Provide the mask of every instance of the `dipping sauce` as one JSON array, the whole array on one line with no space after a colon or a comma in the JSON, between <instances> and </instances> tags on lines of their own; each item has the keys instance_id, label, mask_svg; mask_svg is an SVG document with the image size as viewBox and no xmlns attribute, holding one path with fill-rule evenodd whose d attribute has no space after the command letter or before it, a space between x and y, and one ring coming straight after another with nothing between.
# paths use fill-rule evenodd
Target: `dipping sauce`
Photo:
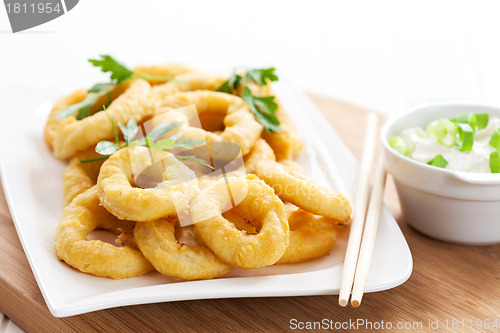
<instances>
[{"instance_id":1,"label":"dipping sauce","mask_svg":"<svg viewBox=\"0 0 500 333\"><path fill-rule=\"evenodd\" d=\"M426 130L419 127L406 129L397 136L392 137L388 142L392 147L402 154L417 161L438 167L459 171L486 173L500 173L500 117L491 117L487 114L479 114L469 113L450 119L442 118L428 124Z\"/></svg>"}]
</instances>

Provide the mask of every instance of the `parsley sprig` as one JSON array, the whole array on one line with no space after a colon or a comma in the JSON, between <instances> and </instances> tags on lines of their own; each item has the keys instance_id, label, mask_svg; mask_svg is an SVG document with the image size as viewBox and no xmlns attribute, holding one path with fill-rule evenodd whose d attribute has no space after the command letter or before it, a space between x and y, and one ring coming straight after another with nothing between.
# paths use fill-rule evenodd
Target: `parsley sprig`
<instances>
[{"instance_id":1,"label":"parsley sprig","mask_svg":"<svg viewBox=\"0 0 500 333\"><path fill-rule=\"evenodd\" d=\"M246 102L258 121L264 126L264 130L271 132L281 132L280 122L275 113L278 109L278 105L274 100L275 96L258 97L252 94L246 83L251 82L264 86L271 82L278 81L278 77L274 72L276 68L253 69L248 69L245 74L240 74L235 71L228 80L223 83L217 90L218 91L236 95L242 87L241 97Z\"/></svg>"},{"instance_id":2,"label":"parsley sprig","mask_svg":"<svg viewBox=\"0 0 500 333\"><path fill-rule=\"evenodd\" d=\"M250 69L247 71L245 76L247 81L253 81L258 84L261 85L267 85L268 80L272 82L277 81L278 81L278 76L274 73L275 69L276 68L270 67L272 68L262 69Z\"/></svg>"},{"instance_id":3,"label":"parsley sprig","mask_svg":"<svg viewBox=\"0 0 500 333\"><path fill-rule=\"evenodd\" d=\"M180 140L176 140L184 134L181 131L165 139L159 139L165 134L182 125L182 122L171 122L160 124L151 131L143 138L139 140L134 140L138 130L138 126L135 119L129 120L127 124L117 123L123 135L125 143L121 146L116 124L113 118L106 112L112 125L115 142L104 140L97 143L95 151L104 156L92 159L82 160L79 163L87 163L107 159L112 154L118 150L128 147L140 146L144 146L161 150L167 150L177 148L184 148L188 149L201 144L205 143L205 141L197 140L191 138ZM194 156L174 155L179 158L192 160L213 169L213 167L205 161Z\"/></svg>"},{"instance_id":4,"label":"parsley sprig","mask_svg":"<svg viewBox=\"0 0 500 333\"><path fill-rule=\"evenodd\" d=\"M94 66L100 68L101 72L110 73L110 82L102 83L98 83L92 86L88 91L89 95L82 101L72 105L58 113L55 118L58 119L66 118L78 112L76 118L79 120L83 119L91 115L90 112L91 107L102 97L107 95L105 106L109 105L111 102L111 95L114 89L120 84L126 81L136 78L142 78L147 80L164 81L169 81L174 79L172 78L153 76L130 69L109 55L101 55L99 59L89 59L89 61Z\"/></svg>"}]
</instances>

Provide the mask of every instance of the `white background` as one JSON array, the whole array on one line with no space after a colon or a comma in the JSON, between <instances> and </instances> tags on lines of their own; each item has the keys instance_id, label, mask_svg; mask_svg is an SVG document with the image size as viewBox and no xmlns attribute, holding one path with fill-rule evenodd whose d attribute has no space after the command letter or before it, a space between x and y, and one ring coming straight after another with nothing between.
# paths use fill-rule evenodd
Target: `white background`
<instances>
[{"instance_id":1,"label":"white background","mask_svg":"<svg viewBox=\"0 0 500 333\"><path fill-rule=\"evenodd\" d=\"M174 60L222 71L229 71L233 65L262 66L272 65L286 72L296 84L307 90L354 103L384 113L401 112L417 102L432 99L459 98L476 99L500 104L500 2L483 0L355 1L150 1L120 1L82 0L75 8L62 17L41 26L16 34L11 33L4 7L0 9L0 86L33 78L99 76L85 59L108 52L130 66L142 63L160 63Z\"/></svg>"},{"instance_id":2,"label":"white background","mask_svg":"<svg viewBox=\"0 0 500 333\"><path fill-rule=\"evenodd\" d=\"M44 78L66 79L70 77L88 77L97 80L100 74L85 60L108 52L130 66L142 63L161 63L169 61L180 61L200 67L229 72L232 66L274 66L286 72L295 84L306 90L346 101L387 114L403 112L415 103L426 100L456 98L473 99L500 104L500 2L487 0L351 1L202 1L139 1L81 0L75 8L60 18L24 32L12 34L4 6L0 8L0 87L21 81ZM12 332L17 329L11 323L6 330Z\"/></svg>"}]
</instances>

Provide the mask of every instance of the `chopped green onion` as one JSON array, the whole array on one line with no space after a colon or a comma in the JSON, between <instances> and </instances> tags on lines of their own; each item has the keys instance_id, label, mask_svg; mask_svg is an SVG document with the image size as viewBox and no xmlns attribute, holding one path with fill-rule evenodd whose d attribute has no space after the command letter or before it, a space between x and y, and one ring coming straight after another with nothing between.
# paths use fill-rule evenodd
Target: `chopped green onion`
<instances>
[{"instance_id":1,"label":"chopped green onion","mask_svg":"<svg viewBox=\"0 0 500 333\"><path fill-rule=\"evenodd\" d=\"M495 151L490 154L490 159L489 163L490 165L490 169L492 173L500 173L500 150Z\"/></svg>"},{"instance_id":2,"label":"chopped green onion","mask_svg":"<svg viewBox=\"0 0 500 333\"><path fill-rule=\"evenodd\" d=\"M426 127L426 132L429 137L437 138L438 142L448 147L454 146L456 142L457 132L457 125L451 121L447 119L442 118L432 122Z\"/></svg>"},{"instance_id":3,"label":"chopped green onion","mask_svg":"<svg viewBox=\"0 0 500 333\"><path fill-rule=\"evenodd\" d=\"M489 122L489 115L488 113L478 114L477 113L475 114L477 121L477 129L482 129L486 128Z\"/></svg>"},{"instance_id":4,"label":"chopped green onion","mask_svg":"<svg viewBox=\"0 0 500 333\"><path fill-rule=\"evenodd\" d=\"M477 126L477 118L474 113L465 113L467 114L462 114L458 116L455 118L451 119L451 121L456 123L467 124L471 126L475 131L475 129Z\"/></svg>"},{"instance_id":5,"label":"chopped green onion","mask_svg":"<svg viewBox=\"0 0 500 333\"><path fill-rule=\"evenodd\" d=\"M444 168L448 165L448 161L440 154L438 155L437 155L430 161L426 164L437 167Z\"/></svg>"},{"instance_id":6,"label":"chopped green onion","mask_svg":"<svg viewBox=\"0 0 500 333\"><path fill-rule=\"evenodd\" d=\"M489 142L489 145L496 149L496 150L500 150L500 128L498 128L493 134Z\"/></svg>"},{"instance_id":7,"label":"chopped green onion","mask_svg":"<svg viewBox=\"0 0 500 333\"><path fill-rule=\"evenodd\" d=\"M489 120L489 114L485 113L468 113L457 116L456 118L451 119L452 122L457 123L469 124L473 129L475 131L487 127Z\"/></svg>"},{"instance_id":8,"label":"chopped green onion","mask_svg":"<svg viewBox=\"0 0 500 333\"><path fill-rule=\"evenodd\" d=\"M459 141L457 145L458 149L463 152L473 151L472 150L474 142L474 131L472 127L468 124L463 123L459 123L458 126Z\"/></svg>"},{"instance_id":9,"label":"chopped green onion","mask_svg":"<svg viewBox=\"0 0 500 333\"><path fill-rule=\"evenodd\" d=\"M397 136L394 136L389 139L389 145L398 152L403 155L406 156L409 154L409 150L405 142L401 137Z\"/></svg>"}]
</instances>

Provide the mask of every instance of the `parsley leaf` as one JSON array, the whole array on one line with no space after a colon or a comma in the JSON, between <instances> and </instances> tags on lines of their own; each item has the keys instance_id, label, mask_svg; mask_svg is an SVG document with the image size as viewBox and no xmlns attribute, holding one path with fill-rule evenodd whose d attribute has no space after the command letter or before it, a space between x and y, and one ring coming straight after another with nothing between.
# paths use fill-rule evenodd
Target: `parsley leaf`
<instances>
[{"instance_id":1,"label":"parsley leaf","mask_svg":"<svg viewBox=\"0 0 500 333\"><path fill-rule=\"evenodd\" d=\"M138 131L137 121L133 118L128 121L128 122L126 126L124 124L120 123L118 124L121 130L125 140L128 143L132 142L132 139L134 139Z\"/></svg>"},{"instance_id":2,"label":"parsley leaf","mask_svg":"<svg viewBox=\"0 0 500 333\"><path fill-rule=\"evenodd\" d=\"M97 158L84 160L80 160L80 163L89 163L102 160L105 160L109 158L109 155L105 156L104 156Z\"/></svg>"},{"instance_id":3,"label":"parsley leaf","mask_svg":"<svg viewBox=\"0 0 500 333\"><path fill-rule=\"evenodd\" d=\"M59 119L66 118L72 115L81 109L86 109L90 110L91 106L95 103L100 96L94 95L89 95L89 96L80 102L72 105L65 109L59 112L55 117L55 119Z\"/></svg>"},{"instance_id":4,"label":"parsley leaf","mask_svg":"<svg viewBox=\"0 0 500 333\"><path fill-rule=\"evenodd\" d=\"M112 116L111 117L107 111L106 114L111 123L115 140L116 144L119 145L119 138L117 130L115 123L115 122Z\"/></svg>"},{"instance_id":5,"label":"parsley leaf","mask_svg":"<svg viewBox=\"0 0 500 333\"><path fill-rule=\"evenodd\" d=\"M242 76L238 74L234 73L232 74L230 78L221 85L216 91L223 92L231 94L235 91L241 86Z\"/></svg>"},{"instance_id":6,"label":"parsley leaf","mask_svg":"<svg viewBox=\"0 0 500 333\"><path fill-rule=\"evenodd\" d=\"M280 122L275 113L278 108L278 104L274 100L274 96L258 97L252 94L245 82L253 82L259 85L268 85L268 82L278 81L278 77L275 73L275 68L271 67L272 68L250 69L247 70L244 77L241 75L234 72L229 79L222 84L216 91L232 94L238 94L238 88L243 86L243 92L241 93L241 97L249 106L258 121L264 126L264 130L271 132L281 132Z\"/></svg>"},{"instance_id":7,"label":"parsley leaf","mask_svg":"<svg viewBox=\"0 0 500 333\"><path fill-rule=\"evenodd\" d=\"M59 119L66 118L72 115L78 111L77 120L80 120L89 116L91 107L104 95L109 94L106 102L106 106L110 104L111 100L111 93L114 88L114 84L108 83L97 83L87 91L92 94L89 94L85 99L78 103L74 104L59 112L55 117L55 119Z\"/></svg>"},{"instance_id":8,"label":"parsley leaf","mask_svg":"<svg viewBox=\"0 0 500 333\"><path fill-rule=\"evenodd\" d=\"M147 147L152 148L159 149L157 150L172 149L174 146L175 140L171 139L165 139L159 140L155 142L153 139L147 138L145 140Z\"/></svg>"},{"instance_id":9,"label":"parsley leaf","mask_svg":"<svg viewBox=\"0 0 500 333\"><path fill-rule=\"evenodd\" d=\"M80 120L85 118L89 116L90 114L90 110L92 106L94 103L86 105L80 109L76 117L77 120Z\"/></svg>"},{"instance_id":10,"label":"parsley leaf","mask_svg":"<svg viewBox=\"0 0 500 333\"><path fill-rule=\"evenodd\" d=\"M109 88L115 86L111 83L97 83L88 90L89 93L100 93L108 89Z\"/></svg>"},{"instance_id":11,"label":"parsley leaf","mask_svg":"<svg viewBox=\"0 0 500 333\"><path fill-rule=\"evenodd\" d=\"M274 81L278 81L278 76L274 73L275 69L275 68L270 67L272 68L255 69L251 69L246 72L246 80L249 81L253 81L258 84L261 85L267 85L268 83L267 79L268 80L272 82Z\"/></svg>"},{"instance_id":12,"label":"parsley leaf","mask_svg":"<svg viewBox=\"0 0 500 333\"><path fill-rule=\"evenodd\" d=\"M208 164L205 160L198 158L193 155L175 155L176 157L180 159L184 159L194 161L199 163L214 170L215 169L212 165Z\"/></svg>"},{"instance_id":13,"label":"parsley leaf","mask_svg":"<svg viewBox=\"0 0 500 333\"><path fill-rule=\"evenodd\" d=\"M81 160L80 163L86 163L103 160L109 158L109 156L118 150L124 148L145 145L149 148L153 148L161 150L167 150L175 148L190 148L193 146L205 143L203 140L197 140L190 138L178 141L175 140L184 133L180 132L170 137L170 138L158 140L161 136L182 125L182 122L172 122L161 124L155 128L142 139L133 141L138 131L137 121L134 119L129 120L126 126L122 123L118 123L118 127L120 128L126 142L122 147L120 144L118 134L114 119L106 112L111 123L112 124L114 136L116 143L105 140L98 142L95 149L97 153L105 156L97 158L85 160ZM179 158L195 161L211 168L213 167L204 161L194 156L190 156L174 155Z\"/></svg>"},{"instance_id":14,"label":"parsley leaf","mask_svg":"<svg viewBox=\"0 0 500 333\"><path fill-rule=\"evenodd\" d=\"M184 135L184 131L178 131L177 133L169 137L169 139L177 140L178 139Z\"/></svg>"},{"instance_id":15,"label":"parsley leaf","mask_svg":"<svg viewBox=\"0 0 500 333\"><path fill-rule=\"evenodd\" d=\"M246 102L258 121L263 125L265 130L271 132L281 132L280 122L275 113L278 108L278 104L274 102L274 96L261 97L257 97L252 94L249 88L245 86L241 98Z\"/></svg>"},{"instance_id":16,"label":"parsley leaf","mask_svg":"<svg viewBox=\"0 0 500 333\"><path fill-rule=\"evenodd\" d=\"M79 110L77 115L76 118L77 120L81 120L91 115L90 111L92 106L98 101L98 99L107 94L107 98L103 106L103 108L95 112L103 111L110 105L111 101L111 92L112 91L108 92L105 90L94 96L91 96L90 101Z\"/></svg>"},{"instance_id":17,"label":"parsley leaf","mask_svg":"<svg viewBox=\"0 0 500 333\"><path fill-rule=\"evenodd\" d=\"M88 90L89 96L84 100L79 103L72 105L58 113L55 117L55 119L59 119L66 118L78 112L76 117L78 121L91 115L90 110L93 105L103 96L106 94L110 94L116 88L116 86L123 82L134 78L134 74L139 77L147 80L166 81L175 80L175 78L170 78L150 76L149 74L134 71L122 64L110 55L101 55L99 59L89 59L89 62L95 66L100 68L102 72L111 72L110 80L112 81L108 83L98 83L94 85ZM111 103L111 95L109 95L108 101L106 102L106 106Z\"/></svg>"},{"instance_id":18,"label":"parsley leaf","mask_svg":"<svg viewBox=\"0 0 500 333\"><path fill-rule=\"evenodd\" d=\"M143 79L150 81L165 81L163 82L169 81L186 82L185 80L176 78L159 76L151 75L148 74L140 71L134 70L134 74L138 76Z\"/></svg>"},{"instance_id":19,"label":"parsley leaf","mask_svg":"<svg viewBox=\"0 0 500 333\"><path fill-rule=\"evenodd\" d=\"M222 92L232 94L232 90L231 86L229 82L229 80L227 80L217 89L215 90L218 92Z\"/></svg>"},{"instance_id":20,"label":"parsley leaf","mask_svg":"<svg viewBox=\"0 0 500 333\"><path fill-rule=\"evenodd\" d=\"M180 122L167 122L169 123L164 123L159 125L153 129L153 130L146 134L149 139L155 140L159 139L161 136L178 127L182 125L182 123Z\"/></svg>"},{"instance_id":21,"label":"parsley leaf","mask_svg":"<svg viewBox=\"0 0 500 333\"><path fill-rule=\"evenodd\" d=\"M96 146L96 152L102 155L110 155L116 151L121 148L119 145L109 141L104 140L99 142L98 143Z\"/></svg>"},{"instance_id":22,"label":"parsley leaf","mask_svg":"<svg viewBox=\"0 0 500 333\"><path fill-rule=\"evenodd\" d=\"M122 82L131 78L134 72L130 69L125 66L109 55L101 55L101 59L88 59L95 67L100 67L102 72L111 72L111 79L113 82L113 84L118 84Z\"/></svg>"},{"instance_id":23,"label":"parsley leaf","mask_svg":"<svg viewBox=\"0 0 500 333\"><path fill-rule=\"evenodd\" d=\"M206 142L205 140L197 140L190 138L182 140L180 140L175 142L174 147L177 148L192 148L193 146L197 146L203 144L207 143Z\"/></svg>"}]
</instances>

